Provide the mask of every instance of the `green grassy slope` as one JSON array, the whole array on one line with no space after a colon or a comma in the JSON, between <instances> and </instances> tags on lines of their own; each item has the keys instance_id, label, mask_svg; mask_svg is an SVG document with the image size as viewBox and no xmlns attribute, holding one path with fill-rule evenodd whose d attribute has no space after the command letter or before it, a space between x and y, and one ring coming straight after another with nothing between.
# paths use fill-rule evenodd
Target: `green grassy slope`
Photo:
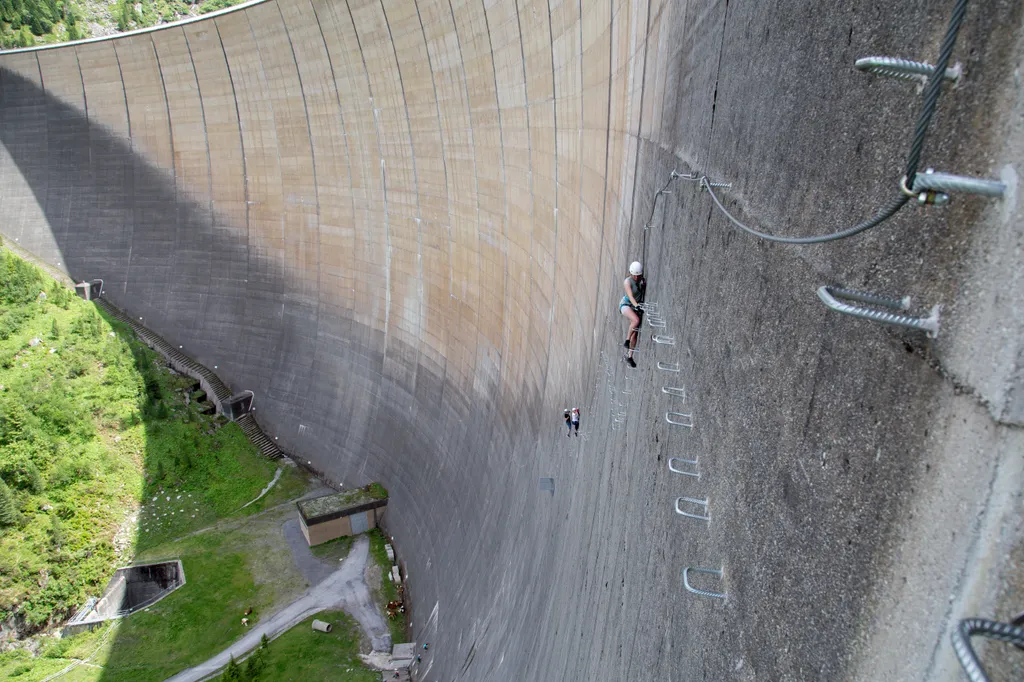
<instances>
[{"instance_id":1,"label":"green grassy slope","mask_svg":"<svg viewBox=\"0 0 1024 682\"><path fill-rule=\"evenodd\" d=\"M186 400L192 380L168 372L157 355L135 339L131 331L102 317L93 304L84 301L34 267L0 248L0 620L11 618L24 635L64 620L90 595L99 595L118 564L126 562L135 553L204 526L235 511L259 494L278 466L261 457L236 426L200 414ZM290 468L272 493L242 512L252 514L295 494L305 483Z\"/></svg>"}]
</instances>

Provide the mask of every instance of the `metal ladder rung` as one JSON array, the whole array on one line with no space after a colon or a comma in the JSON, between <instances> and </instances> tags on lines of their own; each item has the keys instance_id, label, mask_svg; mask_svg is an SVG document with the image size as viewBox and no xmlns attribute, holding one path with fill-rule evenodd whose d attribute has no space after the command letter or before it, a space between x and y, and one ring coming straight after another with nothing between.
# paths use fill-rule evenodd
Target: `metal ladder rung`
<instances>
[{"instance_id":1,"label":"metal ladder rung","mask_svg":"<svg viewBox=\"0 0 1024 682\"><path fill-rule=\"evenodd\" d=\"M685 387L677 387L663 386L662 391L665 394L683 398L685 399Z\"/></svg>"},{"instance_id":2,"label":"metal ladder rung","mask_svg":"<svg viewBox=\"0 0 1024 682\"><path fill-rule=\"evenodd\" d=\"M692 429L693 427L692 414L687 414L675 412L666 412L665 418L668 423L681 426ZM673 417L683 418L681 420L673 419Z\"/></svg>"}]
</instances>

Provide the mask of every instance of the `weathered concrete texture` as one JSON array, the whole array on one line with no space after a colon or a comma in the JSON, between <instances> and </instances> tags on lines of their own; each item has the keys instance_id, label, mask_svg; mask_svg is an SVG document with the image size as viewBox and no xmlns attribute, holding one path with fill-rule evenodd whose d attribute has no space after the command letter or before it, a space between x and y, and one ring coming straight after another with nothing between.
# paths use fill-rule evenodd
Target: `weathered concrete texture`
<instances>
[{"instance_id":1,"label":"weathered concrete texture","mask_svg":"<svg viewBox=\"0 0 1024 682\"><path fill-rule=\"evenodd\" d=\"M894 193L920 99L910 85L854 72L853 60L873 53L933 59L953 3L677 2L542 3L537 0L275 0L174 27L70 47L0 54L0 231L78 278L103 277L110 298L240 389L253 389L260 423L281 445L343 484L381 480L390 490L388 524L410 575L415 639L432 642L421 679L528 680L918 679L953 674L945 637L956 617L995 614L996 600L1019 599L1020 576L1001 562L1020 554L1020 447L1011 423L1019 291L1007 307L1013 326L986 337L997 316L965 314L964 282L981 282L989 293L1010 276L984 273L986 247L999 248L1002 272L1021 273L1019 218L995 224L982 199L960 199L946 212L909 209L873 232L837 244L800 248L765 244L735 232L693 183L678 179L654 210L654 195L675 168L734 183L724 200L746 221L792 235L833 231L868 216ZM926 165L985 177L1021 160L998 155L1021 107L1016 69L1022 5L1007 1L971 8L955 55L969 77L944 95L926 149ZM938 343L829 312L813 294L822 283L911 296L920 308L941 302L956 315ZM616 308L627 263L641 259L675 345L652 346L646 326L635 371L618 362L626 324ZM723 569L724 602L684 592L680 573L687 565ZM672 510L676 497L708 498L710 523L680 516ZM560 413L567 404L583 407L584 438L565 439ZM668 471L669 457L700 458L700 481ZM980 366L970 357L973 337L999 361ZM693 431L665 422L668 410L694 414ZM663 385L686 387L685 402L660 392ZM539 477L555 477L556 494L539 491ZM681 363L678 374L655 370L657 361Z\"/></svg>"}]
</instances>

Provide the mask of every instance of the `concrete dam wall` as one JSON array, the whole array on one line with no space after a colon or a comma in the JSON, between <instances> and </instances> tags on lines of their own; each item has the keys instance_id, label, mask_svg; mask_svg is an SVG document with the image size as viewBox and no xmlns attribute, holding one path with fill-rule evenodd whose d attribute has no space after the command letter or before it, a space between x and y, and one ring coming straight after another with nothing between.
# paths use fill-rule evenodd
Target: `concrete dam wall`
<instances>
[{"instance_id":1,"label":"concrete dam wall","mask_svg":"<svg viewBox=\"0 0 1024 682\"><path fill-rule=\"evenodd\" d=\"M345 486L380 479L392 494L387 519L410 573L415 637L432 643L422 680L915 679L942 663L950 613L932 595L949 595L978 531L969 515L927 516L963 530L923 548L907 546L907 524L942 499L989 501L989 481L1006 445L993 435L968 462L944 455L963 430L991 419L936 371L925 337L841 318L815 300L815 287L835 283L912 296L922 306L957 301L956 249L970 244L986 205L970 200L944 214L907 211L871 233L826 247L772 247L735 233L695 184L669 175L694 170L734 184L727 205L752 221L792 234L827 232L868 216L895 188L920 100L911 86L855 73L852 60L875 52L933 60L950 8L918 1L880 9L868 1L826 8L813 0L772 3L632 1L266 0L179 25L60 47L0 54L0 234L78 279L103 278L107 298L217 373L235 390L254 390L257 418L281 447ZM999 112L1021 8L1009 3L970 16L957 46L974 84L945 98L930 147L944 164L985 174L1003 130L970 124L980 107ZM643 260L667 328L644 330L635 371L619 362L626 325L616 307L631 260ZM680 496L708 500L711 522L682 517L672 508ZM686 565L724 571L690 577L725 600L688 594L681 581ZM565 438L560 412L576 405L583 410L582 438ZM667 468L678 457L700 460L699 481ZM666 411L692 414L693 430L665 422ZM674 337L674 345L652 344L649 331ZM555 478L555 493L538 489L540 477ZM907 643L898 653L883 646L890 636ZM894 594L909 570L919 581ZM685 400L660 391L684 386Z\"/></svg>"}]
</instances>

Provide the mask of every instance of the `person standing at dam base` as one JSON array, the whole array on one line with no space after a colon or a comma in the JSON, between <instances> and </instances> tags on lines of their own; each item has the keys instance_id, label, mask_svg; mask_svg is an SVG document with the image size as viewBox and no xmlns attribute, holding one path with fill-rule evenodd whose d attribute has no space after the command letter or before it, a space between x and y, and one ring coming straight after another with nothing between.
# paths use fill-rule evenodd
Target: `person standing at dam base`
<instances>
[{"instance_id":1,"label":"person standing at dam base","mask_svg":"<svg viewBox=\"0 0 1024 682\"><path fill-rule=\"evenodd\" d=\"M571 423L577 437L579 436L580 414L579 408L573 407L571 413Z\"/></svg>"},{"instance_id":2,"label":"person standing at dam base","mask_svg":"<svg viewBox=\"0 0 1024 682\"><path fill-rule=\"evenodd\" d=\"M633 352L638 340L641 321L641 313L640 305L643 301L647 282L643 276L643 267L640 262L636 261L629 266L629 276L625 279L623 284L626 295L621 299L619 306L620 311L627 319L629 323L629 330L624 346L627 350L622 359L631 367L637 367L633 358Z\"/></svg>"},{"instance_id":3,"label":"person standing at dam base","mask_svg":"<svg viewBox=\"0 0 1024 682\"><path fill-rule=\"evenodd\" d=\"M570 412L568 408L566 408L563 415L565 424L567 428L567 437L570 437L572 432L572 426Z\"/></svg>"}]
</instances>

